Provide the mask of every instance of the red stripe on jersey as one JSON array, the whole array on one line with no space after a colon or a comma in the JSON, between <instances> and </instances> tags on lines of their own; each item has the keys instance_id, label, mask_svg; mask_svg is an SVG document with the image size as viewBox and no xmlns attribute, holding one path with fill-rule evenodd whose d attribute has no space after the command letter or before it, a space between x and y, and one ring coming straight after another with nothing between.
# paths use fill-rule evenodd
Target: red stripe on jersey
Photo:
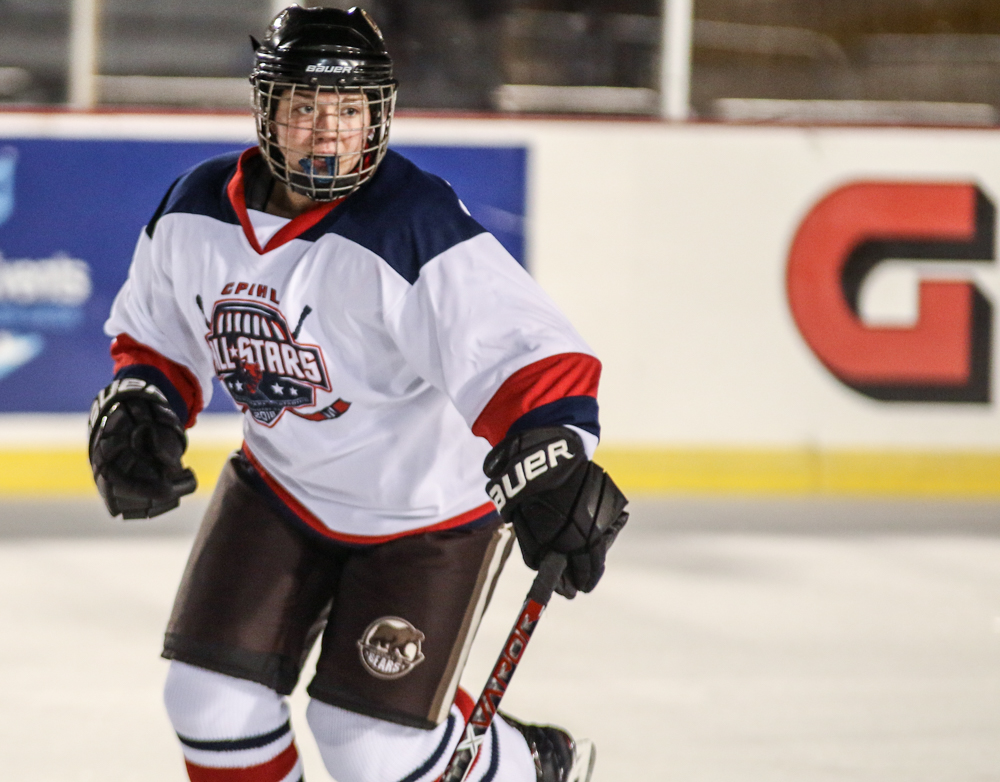
<instances>
[{"instance_id":1,"label":"red stripe on jersey","mask_svg":"<svg viewBox=\"0 0 1000 782\"><path fill-rule=\"evenodd\" d=\"M457 690L454 702L459 709L466 723L469 721L475 706L475 702L467 691L460 687Z\"/></svg>"},{"instance_id":2,"label":"red stripe on jersey","mask_svg":"<svg viewBox=\"0 0 1000 782\"><path fill-rule=\"evenodd\" d=\"M294 742L278 755L265 763L245 768L217 768L198 765L186 760L187 773L191 782L280 782L290 773L297 763L299 757Z\"/></svg>"},{"instance_id":3,"label":"red stripe on jersey","mask_svg":"<svg viewBox=\"0 0 1000 782\"><path fill-rule=\"evenodd\" d=\"M271 238L263 249L260 246L248 214L245 199L243 167L246 161L261 154L258 146L244 151L239 159L235 173L227 186L227 193L250 245L259 254L264 254L299 236L314 226L344 199L341 198L331 202L323 202L292 219Z\"/></svg>"},{"instance_id":4,"label":"red stripe on jersey","mask_svg":"<svg viewBox=\"0 0 1000 782\"><path fill-rule=\"evenodd\" d=\"M200 385L192 372L185 367L168 359L155 350L136 341L127 334L121 333L112 341L110 352L113 359L115 373L128 366L139 365L153 366L165 375L179 393L188 409L188 418L185 424L185 428L193 427L197 415L203 408L203 398Z\"/></svg>"},{"instance_id":5,"label":"red stripe on jersey","mask_svg":"<svg viewBox=\"0 0 1000 782\"><path fill-rule=\"evenodd\" d=\"M378 544L412 535L455 528L480 518L495 510L493 503L489 502L456 516L432 525L389 535L365 536L339 532L331 530L281 486L263 467L244 443L242 447L242 452L252 464L266 484L289 510L293 512L301 521L325 537L341 542L355 544Z\"/></svg>"},{"instance_id":6,"label":"red stripe on jersey","mask_svg":"<svg viewBox=\"0 0 1000 782\"><path fill-rule=\"evenodd\" d=\"M517 419L534 409L567 397L580 396L596 397L601 370L599 359L587 354L577 353L565 353L545 358L520 369L506 379L479 415L472 427L473 433L488 440L493 445L498 444L506 435L509 428Z\"/></svg>"}]
</instances>

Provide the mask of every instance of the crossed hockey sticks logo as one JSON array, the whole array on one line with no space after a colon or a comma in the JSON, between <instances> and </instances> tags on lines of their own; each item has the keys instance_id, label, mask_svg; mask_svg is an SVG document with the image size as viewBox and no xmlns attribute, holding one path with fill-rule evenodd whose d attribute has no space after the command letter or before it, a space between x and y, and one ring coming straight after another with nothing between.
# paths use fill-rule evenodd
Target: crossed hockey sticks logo
<instances>
[{"instance_id":1,"label":"crossed hockey sticks logo","mask_svg":"<svg viewBox=\"0 0 1000 782\"><path fill-rule=\"evenodd\" d=\"M205 337L217 375L236 403L256 421L266 426L273 426L285 412L310 421L324 421L338 418L349 410L351 403L340 398L318 411L302 412L299 408L315 405L317 390L330 391L331 386L320 346L298 342L303 323L312 310L308 305L304 307L294 328L290 328L281 311L266 303L248 300L220 300L215 303L210 318L205 311L200 294L194 299L204 318L207 332Z\"/></svg>"}]
</instances>

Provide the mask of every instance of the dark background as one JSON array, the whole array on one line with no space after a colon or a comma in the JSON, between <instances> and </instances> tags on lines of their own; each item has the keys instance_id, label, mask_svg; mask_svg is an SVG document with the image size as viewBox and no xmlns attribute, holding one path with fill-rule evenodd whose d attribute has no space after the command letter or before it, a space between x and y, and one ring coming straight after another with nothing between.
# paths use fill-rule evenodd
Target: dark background
<instances>
[{"instance_id":1,"label":"dark background","mask_svg":"<svg viewBox=\"0 0 1000 782\"><path fill-rule=\"evenodd\" d=\"M1000 4L994 0L695 0L692 102L697 117L719 117L717 100L727 98L839 99L968 102L1000 106ZM401 84L400 109L480 111L497 109L495 90L502 84L657 88L661 2L654 0L371 0L364 4L384 31ZM251 64L248 34L261 35L271 17L272 3L261 0L103 0L101 74L245 77ZM0 5L0 101L18 104L58 104L66 99L69 0L1 0Z\"/></svg>"}]
</instances>

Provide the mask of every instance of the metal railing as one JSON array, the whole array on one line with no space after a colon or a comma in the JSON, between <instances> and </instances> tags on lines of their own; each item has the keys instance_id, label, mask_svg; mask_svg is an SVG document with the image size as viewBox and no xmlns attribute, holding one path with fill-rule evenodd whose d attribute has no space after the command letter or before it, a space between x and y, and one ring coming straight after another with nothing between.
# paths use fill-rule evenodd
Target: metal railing
<instances>
[{"instance_id":1,"label":"metal railing","mask_svg":"<svg viewBox=\"0 0 1000 782\"><path fill-rule=\"evenodd\" d=\"M782 0L756 5L725 0L610 0L585 12L563 0L491 0L492 17L477 17L469 0L435 0L401 21L402 0L364 0L384 29L401 79L400 108L657 116L677 122L692 118L745 122L819 122L988 125L1000 122L1000 15L993 0L930 0L917 6L889 0L869 0L864 13L839 6ZM287 0L219 0L207 5L185 0L9 0L0 11L0 102L64 103L83 111L101 105L144 105L248 108L250 54L244 31L258 31ZM353 0L315 0L346 8Z\"/></svg>"},{"instance_id":2,"label":"metal railing","mask_svg":"<svg viewBox=\"0 0 1000 782\"><path fill-rule=\"evenodd\" d=\"M662 0L661 49L658 90L605 87L569 87L542 85L502 85L494 94L500 110L530 111L535 110L656 114L671 120L684 120L690 116L690 92L693 0ZM101 100L119 103L145 102L244 105L245 81L234 78L104 75L98 71L102 0L71 0L70 31L70 54L68 68L68 104L79 110L93 109ZM271 11L276 13L286 6L285 0L271 0Z\"/></svg>"}]
</instances>

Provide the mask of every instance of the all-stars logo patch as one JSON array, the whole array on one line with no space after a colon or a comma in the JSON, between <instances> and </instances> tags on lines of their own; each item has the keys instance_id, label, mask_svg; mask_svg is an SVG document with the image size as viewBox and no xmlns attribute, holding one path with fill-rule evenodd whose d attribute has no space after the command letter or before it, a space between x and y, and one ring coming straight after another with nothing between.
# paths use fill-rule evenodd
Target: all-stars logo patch
<instances>
[{"instance_id":1,"label":"all-stars logo patch","mask_svg":"<svg viewBox=\"0 0 1000 782\"><path fill-rule=\"evenodd\" d=\"M362 663L367 671L376 678L389 680L403 677L426 658L421 650L425 635L406 620L396 616L388 616L377 619L368 626L361 638L357 642Z\"/></svg>"},{"instance_id":2,"label":"all-stars logo patch","mask_svg":"<svg viewBox=\"0 0 1000 782\"><path fill-rule=\"evenodd\" d=\"M322 410L304 414L295 408L315 406L316 389L330 392L331 388L321 351L317 346L302 344L297 341L298 331L310 310L305 309L295 329L291 330L280 312L266 304L246 301L219 301L213 309L206 340L210 348L216 373L235 401L259 423L272 426L286 410L300 417L318 421L336 418L346 412L351 404L340 399Z\"/></svg>"}]
</instances>

